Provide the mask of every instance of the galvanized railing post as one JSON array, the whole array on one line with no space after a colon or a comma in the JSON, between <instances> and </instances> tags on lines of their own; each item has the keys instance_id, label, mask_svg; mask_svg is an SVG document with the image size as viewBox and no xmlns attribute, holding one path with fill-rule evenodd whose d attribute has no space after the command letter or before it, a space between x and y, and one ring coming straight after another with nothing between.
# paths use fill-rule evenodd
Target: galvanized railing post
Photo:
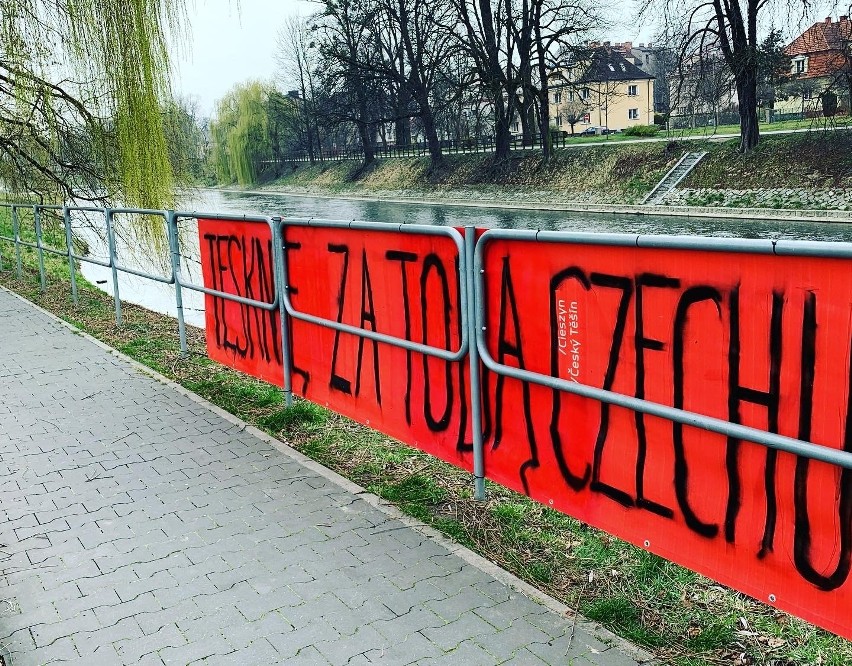
<instances>
[{"instance_id":1,"label":"galvanized railing post","mask_svg":"<svg viewBox=\"0 0 852 666\"><path fill-rule=\"evenodd\" d=\"M273 248L273 256L275 279L279 297L279 310L281 337L281 344L283 379L283 390L285 402L285 406L289 407L293 405L292 384L292 371L289 326L290 319L286 310L285 301L285 294L289 288L287 263L284 245L284 236L282 220L281 216L273 216L272 220Z\"/></svg>"},{"instance_id":2,"label":"galvanized railing post","mask_svg":"<svg viewBox=\"0 0 852 666\"><path fill-rule=\"evenodd\" d=\"M483 398L481 394L481 367L477 344L472 342L469 346L468 354L470 373L470 405L474 471L474 498L478 501L485 501L484 446L482 436L481 402ZM465 275L458 277L466 281L467 289L467 303L466 322L468 329L468 340L476 341L477 311L479 304L475 296L474 258L476 241L476 229L472 226L466 226L464 237L465 259Z\"/></svg>"},{"instance_id":3,"label":"galvanized railing post","mask_svg":"<svg viewBox=\"0 0 852 666\"><path fill-rule=\"evenodd\" d=\"M78 305L78 295L76 279L76 270L75 261L73 257L73 238L71 226L71 218L69 209L66 205L63 209L63 217L65 232L66 245L68 256L69 271L73 304Z\"/></svg>"},{"instance_id":4,"label":"galvanized railing post","mask_svg":"<svg viewBox=\"0 0 852 666\"><path fill-rule=\"evenodd\" d=\"M33 206L34 221L34 225L36 236L36 241L40 280L41 290L44 294L47 286L46 281L46 276L44 260L44 253L42 245L42 232L40 214L40 207L36 205Z\"/></svg>"},{"instance_id":5,"label":"galvanized railing post","mask_svg":"<svg viewBox=\"0 0 852 666\"><path fill-rule=\"evenodd\" d=\"M109 262L112 274L113 292L114 298L116 326L122 326L122 314L119 290L117 263L117 257L113 224L113 213L111 208L104 209L109 255Z\"/></svg>"},{"instance_id":6,"label":"galvanized railing post","mask_svg":"<svg viewBox=\"0 0 852 666\"><path fill-rule=\"evenodd\" d=\"M185 354L188 352L182 295L182 289L179 278L180 272L180 246L178 234L177 219L174 209L167 212L167 229L171 258L171 263L174 281L176 308L181 353Z\"/></svg>"},{"instance_id":7,"label":"galvanized railing post","mask_svg":"<svg viewBox=\"0 0 852 666\"><path fill-rule=\"evenodd\" d=\"M19 281L23 279L22 272L22 249L20 243L20 221L18 213L18 207L14 205L12 207L12 216L13 230L15 242L16 262L16 268L17 278Z\"/></svg>"}]
</instances>

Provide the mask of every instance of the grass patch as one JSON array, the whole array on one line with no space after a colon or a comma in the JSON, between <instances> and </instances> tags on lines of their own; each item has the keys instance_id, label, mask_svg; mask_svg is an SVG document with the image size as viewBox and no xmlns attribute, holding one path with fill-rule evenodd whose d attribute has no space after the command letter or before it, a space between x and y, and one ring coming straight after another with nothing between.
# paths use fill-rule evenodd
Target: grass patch
<instances>
[{"instance_id":1,"label":"grass patch","mask_svg":"<svg viewBox=\"0 0 852 666\"><path fill-rule=\"evenodd\" d=\"M367 169L360 170L356 162L339 162L317 165L302 165L276 181L275 186L292 188L316 188L336 194L402 193L406 196L430 198L464 196L473 192L484 199L499 200L514 199L514 195L540 201L568 201L584 196L600 202L627 203L640 200L678 159L685 148L672 148L666 143L628 144L618 145L614 145L557 148L551 160L544 163L538 151L521 151L513 153L508 161L496 164L491 154L481 153L449 155L440 169L430 169L428 157L378 159Z\"/></svg>"},{"instance_id":2,"label":"grass patch","mask_svg":"<svg viewBox=\"0 0 852 666\"><path fill-rule=\"evenodd\" d=\"M278 433L293 434L300 431L310 432L320 427L327 421L328 415L327 410L306 401L299 401L289 407L285 407L259 418L259 425L271 432Z\"/></svg>"},{"instance_id":3,"label":"grass patch","mask_svg":"<svg viewBox=\"0 0 852 666\"><path fill-rule=\"evenodd\" d=\"M24 251L24 279L17 281L8 245L2 245L3 262L0 283L269 433L358 484L397 504L403 511L431 525L586 615L653 651L662 663L680 666L747 664L770 666L841 666L852 663L852 644L726 588L489 481L487 502L473 501L471 475L304 400L286 409L279 389L208 360L202 331L188 327L189 355L180 355L174 320L126 303L124 307L125 326L115 327L111 298L81 280L79 306L71 304L66 264L58 257L47 257L48 289L41 294L34 252ZM0 216L0 234L8 222Z\"/></svg>"},{"instance_id":4,"label":"grass patch","mask_svg":"<svg viewBox=\"0 0 852 666\"><path fill-rule=\"evenodd\" d=\"M515 151L507 161L497 164L490 153L448 154L440 169L432 170L427 157L381 158L364 170L355 161L300 166L274 183L282 188L357 196L397 196L430 200L457 199L520 202L564 203L568 202L624 204L639 203L685 152L701 150L710 153L683 182L683 187L719 189L802 188L820 190L852 188L852 127L830 131L811 121L787 121L763 126L768 130L805 129L803 133L763 136L757 149L745 155L738 153L739 140L718 138L716 134L738 134L739 126L676 131L634 144L635 138L622 134L566 139L566 147L557 147L551 160L544 162L539 151ZM711 196L687 202L691 205L721 205L724 196L715 201ZM732 202L728 206L751 207L756 200L748 194Z\"/></svg>"},{"instance_id":5,"label":"grass patch","mask_svg":"<svg viewBox=\"0 0 852 666\"><path fill-rule=\"evenodd\" d=\"M709 153L687 177L683 183L683 187L724 189L733 185L738 189L781 188L806 188L815 189L852 188L852 130L827 132L816 131L807 133L763 137L756 149L745 155L738 153L738 140L731 140L711 145Z\"/></svg>"}]
</instances>

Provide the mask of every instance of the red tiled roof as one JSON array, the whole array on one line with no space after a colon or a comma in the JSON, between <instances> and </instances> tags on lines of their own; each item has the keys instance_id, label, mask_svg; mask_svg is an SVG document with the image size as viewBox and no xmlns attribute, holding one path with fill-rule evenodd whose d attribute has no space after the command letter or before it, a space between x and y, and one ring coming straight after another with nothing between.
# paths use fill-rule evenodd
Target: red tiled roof
<instances>
[{"instance_id":1,"label":"red tiled roof","mask_svg":"<svg viewBox=\"0 0 852 666\"><path fill-rule=\"evenodd\" d=\"M814 24L798 37L789 45L785 48L785 52L788 56L807 55L822 51L842 49L852 38L852 21L844 15L839 21L830 23L830 19Z\"/></svg>"}]
</instances>

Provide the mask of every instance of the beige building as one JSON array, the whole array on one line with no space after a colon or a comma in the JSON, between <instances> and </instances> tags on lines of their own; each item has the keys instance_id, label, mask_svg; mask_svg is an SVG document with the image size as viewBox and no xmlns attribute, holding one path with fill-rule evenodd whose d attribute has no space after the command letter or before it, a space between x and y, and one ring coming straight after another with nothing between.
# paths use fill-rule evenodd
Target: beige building
<instances>
[{"instance_id":1,"label":"beige building","mask_svg":"<svg viewBox=\"0 0 852 666\"><path fill-rule=\"evenodd\" d=\"M551 116L556 129L571 133L572 123L575 133L583 132L591 127L613 131L626 129L631 126L653 124L654 102L654 77L644 71L607 43L601 46L593 46L586 58L569 63L566 67L555 71L551 76L549 84L552 105Z\"/></svg>"}]
</instances>

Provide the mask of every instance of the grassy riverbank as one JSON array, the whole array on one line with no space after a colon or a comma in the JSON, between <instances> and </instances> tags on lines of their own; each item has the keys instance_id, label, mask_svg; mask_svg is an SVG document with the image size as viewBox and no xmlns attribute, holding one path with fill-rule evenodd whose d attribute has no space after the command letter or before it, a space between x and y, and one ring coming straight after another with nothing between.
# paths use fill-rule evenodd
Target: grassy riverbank
<instances>
[{"instance_id":1,"label":"grassy riverbank","mask_svg":"<svg viewBox=\"0 0 852 666\"><path fill-rule=\"evenodd\" d=\"M760 664L766 666L843 665L852 663L852 643L831 635L494 484L489 484L487 503L473 501L470 475L303 400L285 410L279 389L208 360L202 330L189 328L190 355L180 356L175 320L126 303L124 327L114 325L112 299L81 279L79 306L71 303L66 262L60 257L47 256L48 289L41 294L34 251L23 250L23 280L16 280L12 247L0 241L2 256L0 283L117 349L287 443L511 571L586 615L652 651L664 663L682 666ZM0 235L9 235L8 221L0 218Z\"/></svg>"},{"instance_id":2,"label":"grassy riverbank","mask_svg":"<svg viewBox=\"0 0 852 666\"><path fill-rule=\"evenodd\" d=\"M289 172L266 188L292 192L432 200L462 200L524 204L637 204L686 151L706 150L709 154L672 195L671 204L735 207L802 208L852 210L852 131L814 131L806 133L765 136L756 151L744 156L737 152L737 139L657 142L581 146L557 150L553 160L544 164L537 151L516 152L507 163L495 164L489 154L448 155L442 168L432 170L427 157L382 159L365 168L355 162L333 162L311 165L303 163L293 164Z\"/></svg>"}]
</instances>

